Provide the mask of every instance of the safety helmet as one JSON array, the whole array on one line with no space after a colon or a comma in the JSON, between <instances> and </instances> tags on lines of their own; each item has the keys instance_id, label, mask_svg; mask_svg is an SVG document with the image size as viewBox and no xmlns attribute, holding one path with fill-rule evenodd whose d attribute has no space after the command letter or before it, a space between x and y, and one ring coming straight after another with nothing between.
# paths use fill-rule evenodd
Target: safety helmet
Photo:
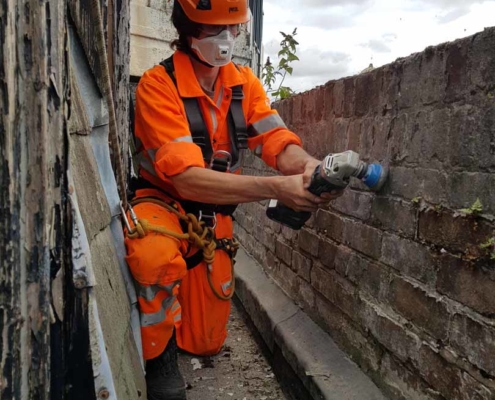
<instances>
[{"instance_id":1,"label":"safety helmet","mask_svg":"<svg viewBox=\"0 0 495 400\"><path fill-rule=\"evenodd\" d=\"M248 0L175 0L180 4L188 18L192 21L200 24L219 25L230 25L246 23L249 19L249 15Z\"/></svg>"}]
</instances>

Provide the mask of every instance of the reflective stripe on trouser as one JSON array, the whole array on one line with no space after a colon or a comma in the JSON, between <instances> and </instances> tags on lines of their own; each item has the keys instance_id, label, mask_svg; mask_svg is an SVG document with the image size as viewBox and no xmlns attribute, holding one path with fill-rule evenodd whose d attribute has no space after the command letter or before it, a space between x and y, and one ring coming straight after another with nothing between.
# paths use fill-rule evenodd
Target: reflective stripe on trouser
<instances>
[{"instance_id":1,"label":"reflective stripe on trouser","mask_svg":"<svg viewBox=\"0 0 495 400\"><path fill-rule=\"evenodd\" d=\"M206 265L202 263L188 272L183 256L188 250L187 242L159 234L151 233L141 239L126 239L127 259L131 272L137 284L138 298L141 314L143 353L145 359L155 358L163 352L175 326L177 330L177 341L180 348L197 355L213 355L221 349L227 334L226 327L230 310L230 301L223 301L214 296L208 282L206 272ZM177 217L157 205L150 203L143 203L133 207L139 219L146 219L155 225L159 225L178 232L182 232ZM216 251L212 274L212 280L218 292L226 296L230 293L232 281L231 270L231 260L224 251ZM218 214L216 233L219 238L232 237L232 219ZM146 196L156 196L157 190L152 195L147 189Z\"/></svg>"}]
</instances>

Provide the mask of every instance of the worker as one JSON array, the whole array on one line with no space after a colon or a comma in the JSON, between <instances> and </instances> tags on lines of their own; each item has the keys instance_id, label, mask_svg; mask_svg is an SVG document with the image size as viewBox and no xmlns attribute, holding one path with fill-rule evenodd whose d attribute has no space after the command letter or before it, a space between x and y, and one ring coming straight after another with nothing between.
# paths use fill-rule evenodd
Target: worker
<instances>
[{"instance_id":1,"label":"worker","mask_svg":"<svg viewBox=\"0 0 495 400\"><path fill-rule=\"evenodd\" d=\"M146 381L149 400L186 399L185 383L177 364L177 347L191 354L206 356L217 354L224 344L234 282L232 258L236 245L233 239L232 214L237 204L276 198L296 211L314 211L342 193L335 193L316 196L307 191L312 173L320 162L303 151L299 137L288 129L276 111L272 109L262 85L250 68L234 64L232 58L234 43L242 27L250 19L247 0L174 0L172 20L179 37L172 44L175 49L173 56L144 73L136 90L135 136L139 177L135 185L134 212L138 219L160 228L135 237L126 236L127 260L136 284L140 310L143 352L146 363ZM198 245L183 236L196 226L186 214L194 215L203 227L214 233L215 250L213 260L204 260ZM244 151L252 151L271 167L283 175L266 177L240 175Z\"/></svg>"}]
</instances>

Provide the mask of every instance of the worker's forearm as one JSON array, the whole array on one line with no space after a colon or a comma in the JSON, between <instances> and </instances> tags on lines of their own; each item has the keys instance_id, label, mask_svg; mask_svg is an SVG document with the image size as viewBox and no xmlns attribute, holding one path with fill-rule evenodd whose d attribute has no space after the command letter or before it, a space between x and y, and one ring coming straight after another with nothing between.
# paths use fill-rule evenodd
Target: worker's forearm
<instances>
[{"instance_id":1,"label":"worker's forearm","mask_svg":"<svg viewBox=\"0 0 495 400\"><path fill-rule=\"evenodd\" d=\"M304 173L308 161L317 161L312 157L303 149L299 145L289 144L277 157L277 169L284 175L294 175Z\"/></svg>"},{"instance_id":2,"label":"worker's forearm","mask_svg":"<svg viewBox=\"0 0 495 400\"><path fill-rule=\"evenodd\" d=\"M236 204L262 200L276 198L277 194L277 186L283 177L261 177L237 175L218 172L203 168L191 167L183 173L171 178L176 189L184 199L213 204Z\"/></svg>"}]
</instances>

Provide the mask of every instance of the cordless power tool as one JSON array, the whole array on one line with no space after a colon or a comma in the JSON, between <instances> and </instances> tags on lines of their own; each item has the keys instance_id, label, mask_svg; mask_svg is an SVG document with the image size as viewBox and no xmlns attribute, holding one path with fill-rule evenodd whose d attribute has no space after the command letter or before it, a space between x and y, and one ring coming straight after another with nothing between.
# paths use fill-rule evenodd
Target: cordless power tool
<instances>
[{"instance_id":1,"label":"cordless power tool","mask_svg":"<svg viewBox=\"0 0 495 400\"><path fill-rule=\"evenodd\" d=\"M388 176L388 171L379 164L369 164L362 161L357 153L349 150L342 153L333 154L329 154L315 170L308 190L312 193L318 196L333 190L342 190L348 186L351 176L359 179L368 187L373 191L377 191L382 187ZM269 218L295 230L299 230L311 216L311 212L298 212L293 210L276 200L271 200L267 209L266 213Z\"/></svg>"}]
</instances>

